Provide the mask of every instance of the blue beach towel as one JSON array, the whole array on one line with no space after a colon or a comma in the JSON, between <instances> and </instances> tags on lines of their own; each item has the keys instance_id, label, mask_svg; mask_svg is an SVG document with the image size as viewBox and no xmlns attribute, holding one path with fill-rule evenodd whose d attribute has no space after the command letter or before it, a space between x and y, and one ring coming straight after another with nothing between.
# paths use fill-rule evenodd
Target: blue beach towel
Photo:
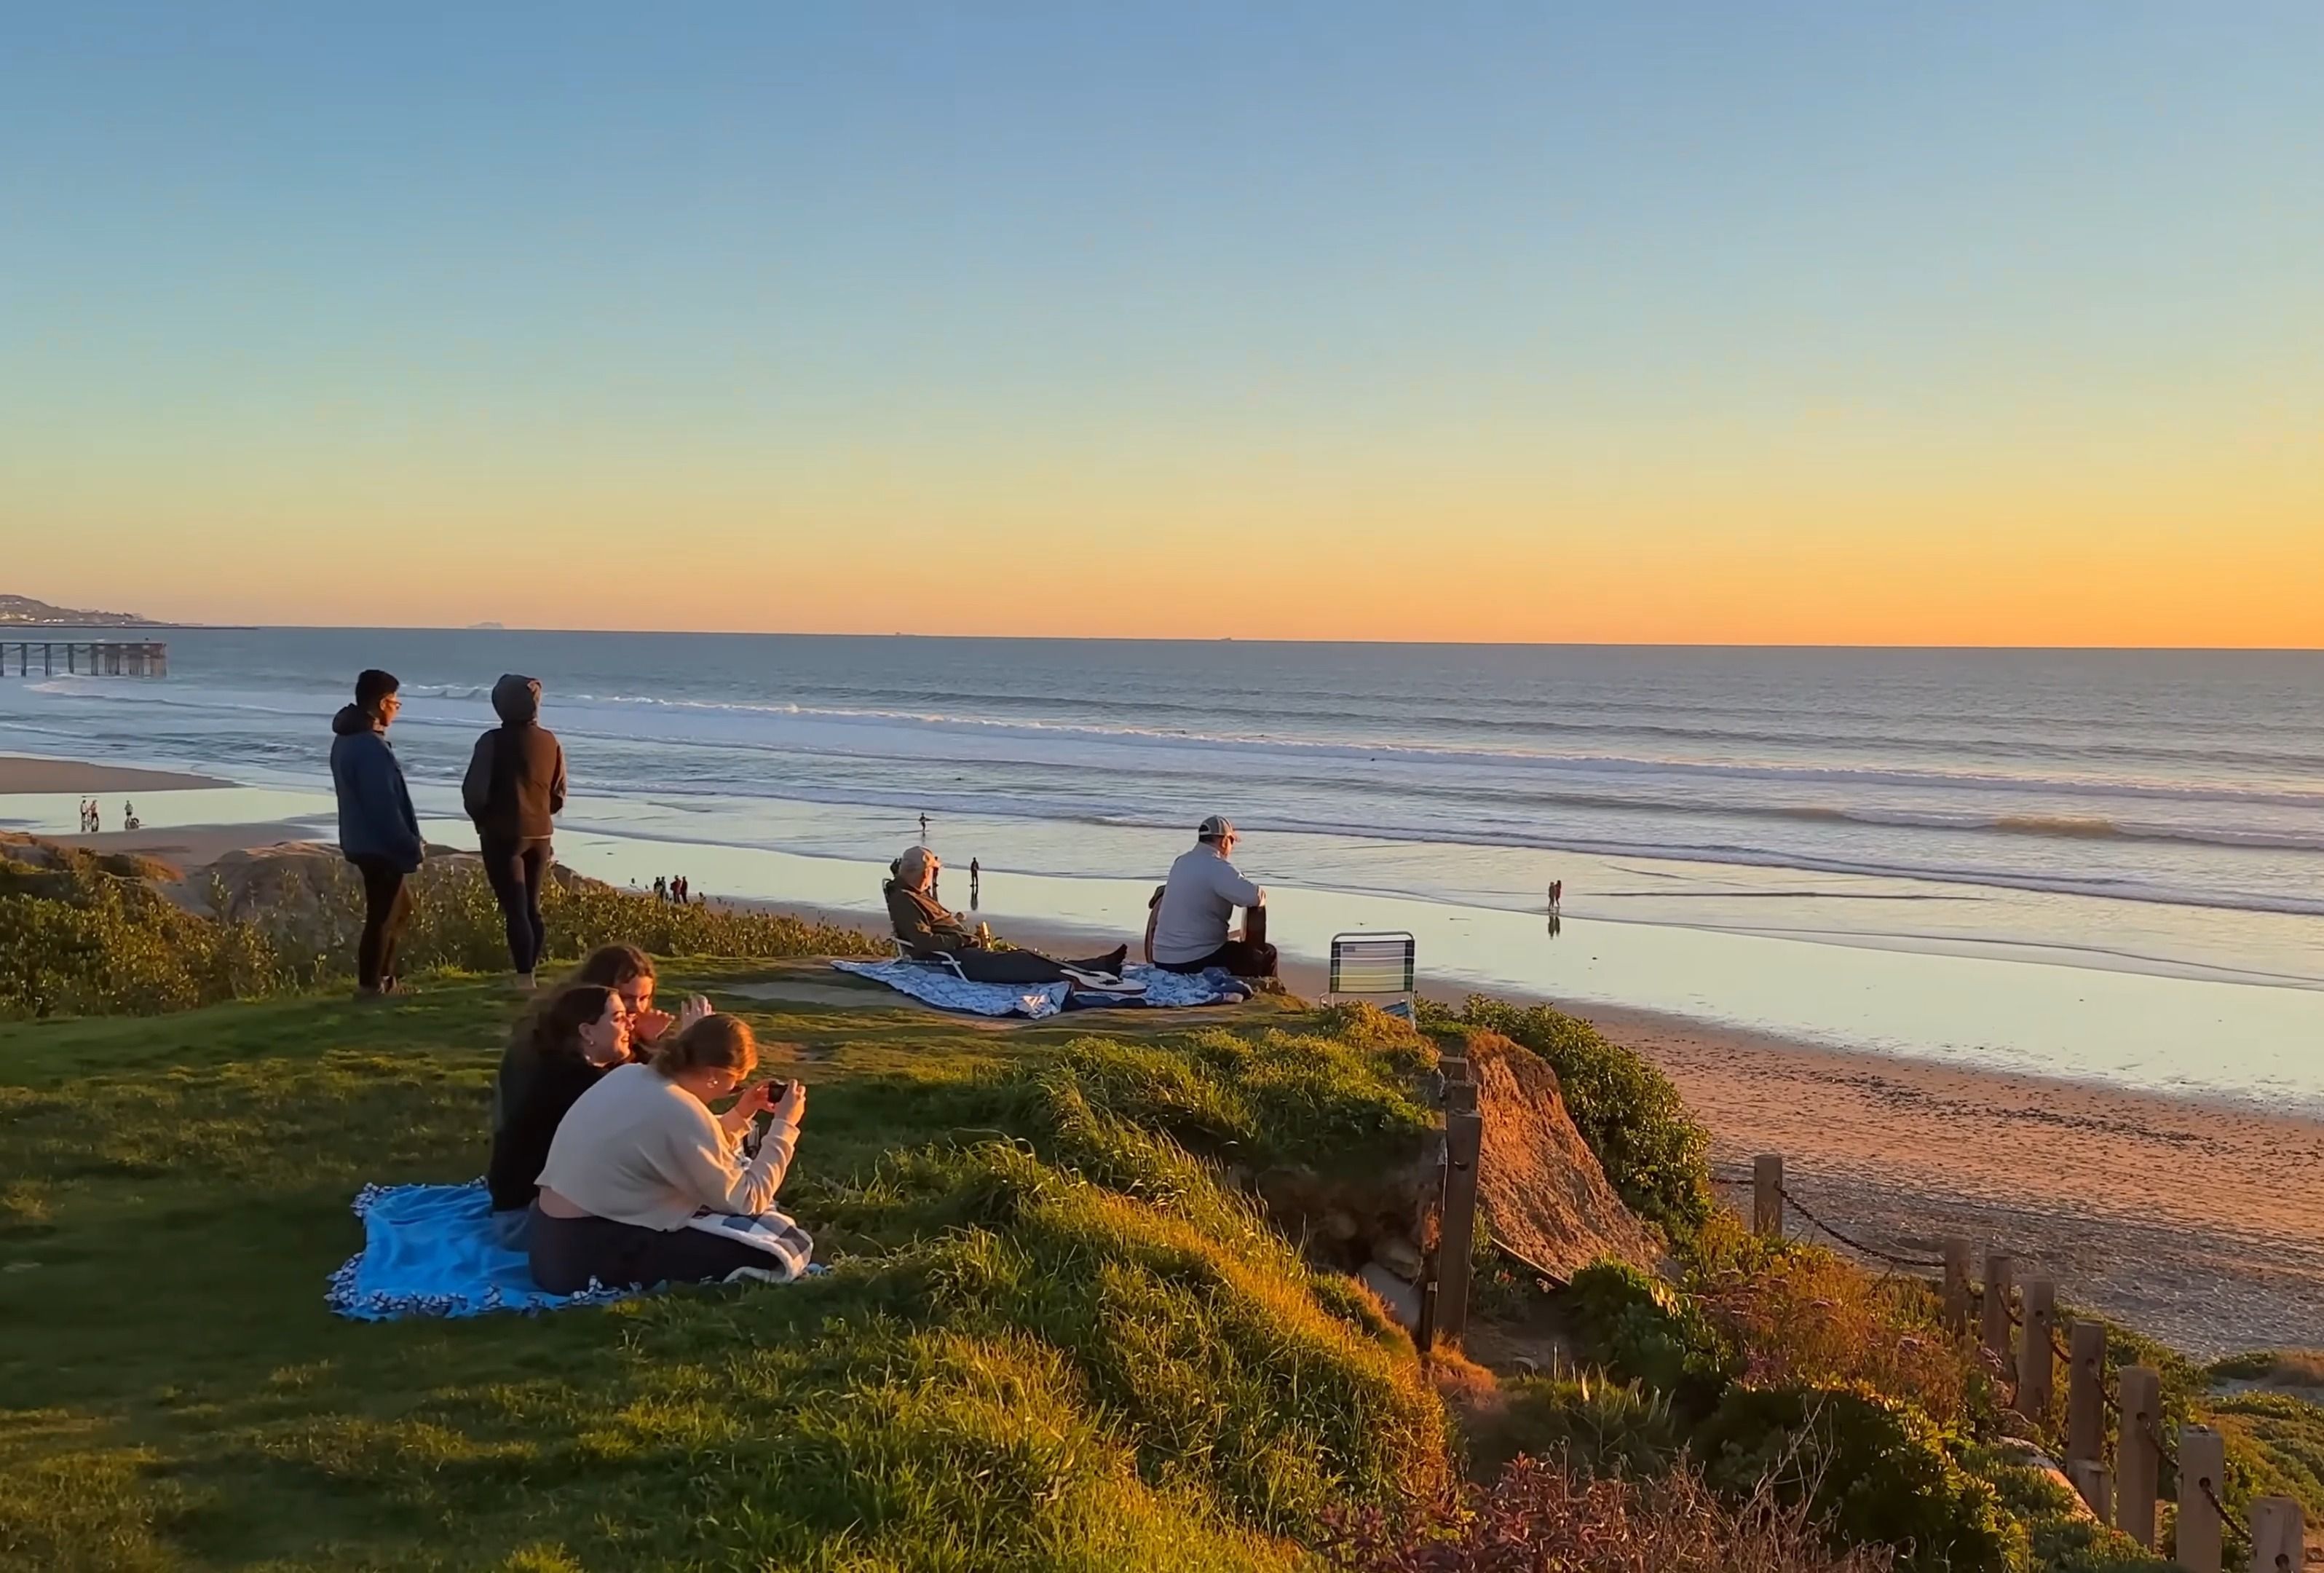
<instances>
[{"instance_id":1,"label":"blue beach towel","mask_svg":"<svg viewBox=\"0 0 2324 1573\"><path fill-rule=\"evenodd\" d=\"M967 982L943 967L899 959L879 962L835 960L834 968L875 981L938 1008L991 1017L1019 1015L1038 1021L1070 1008L1127 1007L1185 1007L1240 1001L1250 996L1249 985L1215 967L1200 974L1178 974L1163 969L1134 965L1124 969L1125 979L1146 985L1142 996L1114 996L1075 991L1065 980L1045 985L999 985Z\"/></svg>"},{"instance_id":2,"label":"blue beach towel","mask_svg":"<svg viewBox=\"0 0 2324 1573\"><path fill-rule=\"evenodd\" d=\"M352 1207L365 1228L365 1247L331 1275L327 1294L328 1307L343 1317L369 1322L418 1317L466 1318L498 1311L541 1312L572 1306L608 1304L637 1291L595 1288L572 1295L549 1294L534 1284L526 1254L503 1244L494 1226L489 1193L481 1179L464 1185L365 1186ZM767 1268L744 1271L763 1282L788 1282L822 1268L807 1265L813 1242L783 1214L770 1212L757 1218L697 1217L689 1225L744 1240L769 1253Z\"/></svg>"},{"instance_id":3,"label":"blue beach towel","mask_svg":"<svg viewBox=\"0 0 2324 1573\"><path fill-rule=\"evenodd\" d=\"M354 1200L353 1210L364 1226L365 1247L331 1275L326 1302L341 1317L373 1321L417 1317L466 1318L498 1311L540 1312L578 1304L602 1304L624 1297L630 1291L589 1291L572 1296L551 1295L533 1283L526 1254L503 1245L494 1230L489 1191L481 1179L464 1185L365 1186Z\"/></svg>"}]
</instances>

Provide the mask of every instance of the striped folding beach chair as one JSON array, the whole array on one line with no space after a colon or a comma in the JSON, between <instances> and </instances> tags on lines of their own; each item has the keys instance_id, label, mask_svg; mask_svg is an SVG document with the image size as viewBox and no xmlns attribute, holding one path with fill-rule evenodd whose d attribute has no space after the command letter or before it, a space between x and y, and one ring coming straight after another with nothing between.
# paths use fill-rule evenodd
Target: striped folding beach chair
<instances>
[{"instance_id":1,"label":"striped folding beach chair","mask_svg":"<svg viewBox=\"0 0 2324 1573\"><path fill-rule=\"evenodd\" d=\"M1410 932L1352 933L1336 934L1332 940L1327 1000L1342 997L1374 998L1384 995L1401 996L1383 1009L1410 1020L1416 1013L1416 939Z\"/></svg>"}]
</instances>

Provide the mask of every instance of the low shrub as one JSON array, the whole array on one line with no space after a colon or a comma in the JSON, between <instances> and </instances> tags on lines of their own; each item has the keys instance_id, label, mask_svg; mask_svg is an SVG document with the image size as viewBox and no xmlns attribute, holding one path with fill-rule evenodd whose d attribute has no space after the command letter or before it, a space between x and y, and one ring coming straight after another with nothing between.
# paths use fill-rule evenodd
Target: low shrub
<instances>
[{"instance_id":1,"label":"low shrub","mask_svg":"<svg viewBox=\"0 0 2324 1573\"><path fill-rule=\"evenodd\" d=\"M1918 1279L1874 1276L1831 1252L1807 1244L1748 1241L1702 1253L1689 1280L1707 1316L1742 1355L1741 1374L1754 1386L1859 1384L1911 1402L1941 1426L1959 1427L1997 1413L1994 1378L1974 1348L1942 1327L1941 1303L1929 1284Z\"/></svg>"},{"instance_id":2,"label":"low shrub","mask_svg":"<svg viewBox=\"0 0 2324 1573\"><path fill-rule=\"evenodd\" d=\"M350 866L332 857L306 859L297 896L247 916L217 918L181 909L145 883L135 863L71 849L42 847L44 865L10 858L0 868L0 1017L159 1013L226 1000L263 997L349 978L362 920L361 882ZM879 947L857 930L753 910L669 903L593 881L553 879L542 893L551 960L575 960L600 944L621 939L659 954L766 958L875 953ZM507 966L503 925L480 865L465 858L429 867L413 884L413 911L400 952L407 970L497 970Z\"/></svg>"},{"instance_id":3,"label":"low shrub","mask_svg":"<svg viewBox=\"0 0 2324 1573\"><path fill-rule=\"evenodd\" d=\"M1540 1055L1556 1073L1570 1116L1627 1205L1679 1241L1692 1236L1714 1213L1707 1168L1708 1133L1688 1113L1671 1081L1637 1052L1609 1041L1586 1022L1545 1006L1522 1006L1473 995L1454 1021L1497 1032Z\"/></svg>"},{"instance_id":4,"label":"low shrub","mask_svg":"<svg viewBox=\"0 0 2324 1573\"><path fill-rule=\"evenodd\" d=\"M23 893L0 895L0 1016L30 1017L115 1013L152 1014L229 998L249 997L279 992L289 981L281 958L264 935L248 925L219 923L183 911L140 883L104 874L92 862L62 873L68 898Z\"/></svg>"},{"instance_id":5,"label":"low shrub","mask_svg":"<svg viewBox=\"0 0 2324 1573\"><path fill-rule=\"evenodd\" d=\"M1611 1260L1594 1263L1576 1273L1558 1301L1579 1357L1623 1381L1637 1381L1671 1395L1682 1411L1698 1419L1710 1412L1740 1366L1736 1350L1689 1297L1682 1296L1632 1265Z\"/></svg>"},{"instance_id":6,"label":"low shrub","mask_svg":"<svg viewBox=\"0 0 2324 1573\"><path fill-rule=\"evenodd\" d=\"M1471 1422L1469 1468L1479 1476L1489 1478L1516 1457L1558 1457L1582 1473L1645 1478L1664 1474L1675 1463L1684 1445L1686 1430L1668 1393L1655 1391L1637 1382L1622 1383L1584 1373L1573 1377L1523 1377L1503 1383L1500 1391L1503 1406L1498 1414Z\"/></svg>"},{"instance_id":7,"label":"low shrub","mask_svg":"<svg viewBox=\"0 0 2324 1573\"><path fill-rule=\"evenodd\" d=\"M2098 1523L2082 1509L2077 1494L2045 1471L2008 1458L1990 1448L1971 1445L1958 1449L1957 1459L1965 1472L1989 1486L2005 1513L2023 1529L2026 1541L2028 1568L2040 1573L2164 1573L2175 1565L2148 1551L2123 1532Z\"/></svg>"},{"instance_id":8,"label":"low shrub","mask_svg":"<svg viewBox=\"0 0 2324 1573\"><path fill-rule=\"evenodd\" d=\"M1810 1519L1837 1545L1882 1545L1896 1551L1898 1568L1915 1573L2011 1573L2026 1557L2024 1532L2003 1514L1992 1487L1965 1473L1951 1458L1937 1429L1909 1406L1859 1387L1734 1387L1693 1439L1709 1482L1738 1501L1767 1489L1786 1503L1807 1504Z\"/></svg>"},{"instance_id":9,"label":"low shrub","mask_svg":"<svg viewBox=\"0 0 2324 1573\"><path fill-rule=\"evenodd\" d=\"M1471 1487L1439 1503L1427 1516L1398 1516L1377 1510L1342 1514L1333 1528L1329 1554L1339 1566L1356 1573L1887 1573L1892 1559L1879 1549L1830 1550L1821 1543L1801 1513L1757 1497L1738 1508L1708 1490L1696 1476L1678 1469L1645 1481L1588 1476L1555 1459L1519 1458L1488 1488Z\"/></svg>"}]
</instances>

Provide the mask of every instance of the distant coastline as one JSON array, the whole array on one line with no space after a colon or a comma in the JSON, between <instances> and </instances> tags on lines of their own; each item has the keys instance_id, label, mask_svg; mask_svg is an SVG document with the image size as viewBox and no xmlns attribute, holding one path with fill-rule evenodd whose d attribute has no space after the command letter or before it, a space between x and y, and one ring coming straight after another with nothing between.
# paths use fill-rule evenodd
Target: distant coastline
<instances>
[{"instance_id":1,"label":"distant coastline","mask_svg":"<svg viewBox=\"0 0 2324 1573\"><path fill-rule=\"evenodd\" d=\"M143 614L62 607L29 597L0 593L0 627L16 628L32 627L166 629L196 626L149 618Z\"/></svg>"}]
</instances>

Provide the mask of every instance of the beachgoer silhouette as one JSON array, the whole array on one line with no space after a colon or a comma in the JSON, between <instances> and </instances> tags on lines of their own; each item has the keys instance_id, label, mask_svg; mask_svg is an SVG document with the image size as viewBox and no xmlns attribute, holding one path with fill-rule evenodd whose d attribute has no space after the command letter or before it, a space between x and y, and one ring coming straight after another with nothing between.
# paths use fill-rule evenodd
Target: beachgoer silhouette
<instances>
[{"instance_id":1,"label":"beachgoer silhouette","mask_svg":"<svg viewBox=\"0 0 2324 1573\"><path fill-rule=\"evenodd\" d=\"M655 898L659 901L668 902L669 891L667 880L664 876L657 876L653 887Z\"/></svg>"},{"instance_id":2,"label":"beachgoer silhouette","mask_svg":"<svg viewBox=\"0 0 2324 1573\"><path fill-rule=\"evenodd\" d=\"M969 868L971 884L970 892L970 906L972 911L976 910L980 904L981 868L979 861L973 856Z\"/></svg>"},{"instance_id":3,"label":"beachgoer silhouette","mask_svg":"<svg viewBox=\"0 0 2324 1573\"><path fill-rule=\"evenodd\" d=\"M139 828L133 804L124 800L124 830L134 830Z\"/></svg>"},{"instance_id":4,"label":"beachgoer silhouette","mask_svg":"<svg viewBox=\"0 0 2324 1573\"><path fill-rule=\"evenodd\" d=\"M929 821L927 814L923 812L919 816L920 840L925 844L927 837Z\"/></svg>"}]
</instances>

